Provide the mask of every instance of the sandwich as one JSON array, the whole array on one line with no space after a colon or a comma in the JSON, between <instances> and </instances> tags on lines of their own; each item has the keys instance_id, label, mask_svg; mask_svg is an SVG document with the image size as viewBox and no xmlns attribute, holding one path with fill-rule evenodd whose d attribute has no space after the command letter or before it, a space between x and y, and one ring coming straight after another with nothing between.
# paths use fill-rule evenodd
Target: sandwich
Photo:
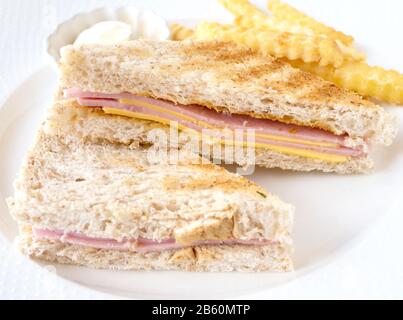
<instances>
[{"instance_id":1,"label":"sandwich","mask_svg":"<svg viewBox=\"0 0 403 320\"><path fill-rule=\"evenodd\" d=\"M255 151L254 157L233 157L234 162L242 166L253 164L264 167L308 171L317 170L343 174L367 172L374 166L369 152L374 144L390 145L397 132L397 121L395 117L371 101L313 75L294 68L285 62L232 43L213 41L155 41L139 40L116 45L94 45L68 46L62 49L60 64L60 84L63 95L47 121L57 134L73 131L82 138L97 141L101 140L126 144L133 142L156 145L163 149L167 145L151 139L148 132L153 129L167 130L174 121L185 137L178 144L184 143L191 135L200 137L205 131L219 132L210 136L209 145L235 145L244 147L247 139L252 133ZM232 134L232 138L216 139L223 132ZM236 131L245 132L237 138Z\"/></svg>"},{"instance_id":2,"label":"sandwich","mask_svg":"<svg viewBox=\"0 0 403 320\"><path fill-rule=\"evenodd\" d=\"M43 126L39 131L35 142L26 157L15 185L15 195L8 200L10 211L20 227L18 246L28 256L53 262L119 270L174 270L224 272L235 271L289 271L293 269L291 260L292 246L291 233L294 208L243 177L225 170L185 150L177 162L154 156L154 145L128 145L101 141L86 141L74 135L56 135L48 133Z\"/></svg>"}]
</instances>

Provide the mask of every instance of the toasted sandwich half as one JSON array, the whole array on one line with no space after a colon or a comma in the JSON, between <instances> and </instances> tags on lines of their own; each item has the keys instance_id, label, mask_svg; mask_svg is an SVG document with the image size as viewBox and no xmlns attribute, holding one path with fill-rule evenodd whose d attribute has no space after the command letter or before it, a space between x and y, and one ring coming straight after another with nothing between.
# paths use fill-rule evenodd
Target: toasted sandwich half
<instances>
[{"instance_id":1,"label":"toasted sandwich half","mask_svg":"<svg viewBox=\"0 0 403 320\"><path fill-rule=\"evenodd\" d=\"M141 139L146 143L159 143L146 138L151 121L166 129L170 123L176 122L183 131L197 133L210 130L229 133L242 130L254 133L254 144L256 151L253 161L259 166L306 171L321 170L326 172L349 173L367 172L373 166L369 154L372 144L390 145L397 132L397 120L381 107L354 93L340 88L313 75L303 72L269 56L263 56L247 48L224 42L197 42L193 41L173 42L168 41L160 42L140 40L112 46L92 45L63 47L60 65L60 82L66 98L65 105L70 110L59 110L63 114L70 114L71 117L52 117L54 128L68 126L65 121L74 120L73 126L76 132L88 138L127 143ZM234 136L230 143L244 145L245 141ZM235 160L240 165L250 164L250 158Z\"/></svg>"},{"instance_id":2,"label":"toasted sandwich half","mask_svg":"<svg viewBox=\"0 0 403 320\"><path fill-rule=\"evenodd\" d=\"M28 153L15 186L15 195L7 201L12 214L20 226L19 246L24 253L31 257L62 263L123 270L173 270L225 272L230 271L292 271L291 252L292 244L291 235L293 208L246 179L211 163L195 162L194 154L183 153L179 162L174 163L150 154L152 146L128 147L122 144L84 141L72 135L61 136L51 135L41 130L34 145Z\"/></svg>"}]
</instances>

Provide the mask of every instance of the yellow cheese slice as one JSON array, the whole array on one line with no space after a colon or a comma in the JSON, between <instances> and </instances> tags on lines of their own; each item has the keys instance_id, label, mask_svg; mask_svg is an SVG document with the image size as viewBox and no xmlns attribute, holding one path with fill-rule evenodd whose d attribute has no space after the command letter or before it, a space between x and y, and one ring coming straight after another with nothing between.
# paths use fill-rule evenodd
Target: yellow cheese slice
<instances>
[{"instance_id":1,"label":"yellow cheese slice","mask_svg":"<svg viewBox=\"0 0 403 320\"><path fill-rule=\"evenodd\" d=\"M240 145L246 147L266 148L274 151L291 155L299 156L309 158L321 160L329 162L340 163L347 161L348 157L349 156L335 155L317 152L309 150L278 146L259 142L252 145L248 145L248 141L238 141L218 139L214 137L210 138L218 140L223 144ZM103 111L108 114L116 115L147 120L158 122L166 125L170 125L171 121L167 119L161 117L120 109L112 108L108 108L104 107ZM178 123L178 129L192 132L196 134L201 135L194 130L188 128Z\"/></svg>"},{"instance_id":2,"label":"yellow cheese slice","mask_svg":"<svg viewBox=\"0 0 403 320\"><path fill-rule=\"evenodd\" d=\"M173 115L178 118L184 120L199 124L202 127L214 129L215 127L205 122L195 119L191 117L172 110L169 110L153 104L142 101L135 100L131 99L121 99L120 98L119 103L127 105L130 105L144 107L163 113L167 113Z\"/></svg>"},{"instance_id":3,"label":"yellow cheese slice","mask_svg":"<svg viewBox=\"0 0 403 320\"><path fill-rule=\"evenodd\" d=\"M133 99L120 99L119 103L127 105L130 105L144 107L163 113L165 113L173 115L179 119L195 123L204 128L213 129L218 129L218 128L208 123L191 117L175 111L169 110L153 104L146 102ZM256 133L254 137L259 137L279 141L281 141L302 144L315 146L326 147L337 147L338 145L334 143L311 141L300 139L272 135L266 134ZM162 122L162 123L166 124L166 121Z\"/></svg>"}]
</instances>

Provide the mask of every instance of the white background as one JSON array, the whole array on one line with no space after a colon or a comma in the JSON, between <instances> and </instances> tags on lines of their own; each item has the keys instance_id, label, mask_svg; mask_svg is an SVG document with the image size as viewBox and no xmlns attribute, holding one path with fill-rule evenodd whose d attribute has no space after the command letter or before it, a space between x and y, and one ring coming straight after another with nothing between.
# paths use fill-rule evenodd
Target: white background
<instances>
[{"instance_id":1,"label":"white background","mask_svg":"<svg viewBox=\"0 0 403 320\"><path fill-rule=\"evenodd\" d=\"M403 215L401 206L383 217L366 235L360 242L337 259L324 266L313 273L282 286L242 298L403 298L403 257L401 245L403 244ZM44 40L59 22L67 19L77 12L106 5L111 5L112 1L93 0L0 0L0 104L19 83L48 61L44 52ZM303 10L335 27L355 36L359 47L367 52L370 63L381 65L387 68L393 68L403 72L403 43L402 39L403 23L401 14L403 10L403 1L397 0L304 0L287 0ZM60 279L22 258L0 235L0 298L107 298L108 296L83 288ZM217 9L214 1L178 0L140 1L148 4L142 6L149 8L171 20L193 19L192 12L212 11L211 20L226 13L224 9ZM139 3L139 1L122 1L113 1L114 6ZM265 1L253 1L263 6Z\"/></svg>"}]
</instances>

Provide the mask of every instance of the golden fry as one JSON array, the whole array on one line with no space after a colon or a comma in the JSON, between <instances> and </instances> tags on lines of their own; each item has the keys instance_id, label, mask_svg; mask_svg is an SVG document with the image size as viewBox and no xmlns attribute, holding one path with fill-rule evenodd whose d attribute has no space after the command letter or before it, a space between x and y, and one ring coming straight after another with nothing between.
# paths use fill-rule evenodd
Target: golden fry
<instances>
[{"instance_id":1,"label":"golden fry","mask_svg":"<svg viewBox=\"0 0 403 320\"><path fill-rule=\"evenodd\" d=\"M319 35L315 34L313 30L308 28L302 27L298 25L290 25L286 22L282 21L278 22L269 18L263 19L253 19L246 16L238 16L235 20L235 24L244 28L267 28L273 31L283 32L287 32L295 34L305 35L309 36L327 38L330 40L327 36L323 35ZM366 59L365 54L360 52L354 48L346 45L342 42L338 40L334 40L337 45L347 60L351 60L362 61Z\"/></svg>"},{"instance_id":2,"label":"golden fry","mask_svg":"<svg viewBox=\"0 0 403 320\"><path fill-rule=\"evenodd\" d=\"M264 28L245 28L237 26L225 25L221 25L217 23L203 23L198 26L195 35L197 38L208 39L214 39L237 42L250 47L265 54L269 54L279 58L286 57L291 60L300 59L306 62L316 62L322 65L328 65L341 66L345 59L344 55L335 41L324 37L311 36L300 34L293 34L286 32L281 32Z\"/></svg>"},{"instance_id":3,"label":"golden fry","mask_svg":"<svg viewBox=\"0 0 403 320\"><path fill-rule=\"evenodd\" d=\"M291 24L297 25L314 30L316 33L325 35L335 40L338 40L342 42L347 46L351 46L354 41L353 37L345 34L325 25L325 24L319 22L303 13L291 6L278 0L269 0L268 4L268 8L274 16L275 20L280 21L287 21Z\"/></svg>"},{"instance_id":4,"label":"golden fry","mask_svg":"<svg viewBox=\"0 0 403 320\"><path fill-rule=\"evenodd\" d=\"M305 71L318 75L327 80L332 82L341 87L355 91L364 96L369 96L393 104L403 104L403 74L393 70L388 70L378 67L371 66L362 62L348 62L339 68L335 68L331 66L320 66L313 63L306 63L300 60L286 60L292 65Z\"/></svg>"},{"instance_id":5,"label":"golden fry","mask_svg":"<svg viewBox=\"0 0 403 320\"><path fill-rule=\"evenodd\" d=\"M247 0L218 0L222 5L233 14L236 16L235 23L241 26L246 27L267 27L274 30L286 32L304 34L315 35L315 32L313 30L296 25L289 24L287 21L276 21L272 19L262 11L253 5Z\"/></svg>"},{"instance_id":6,"label":"golden fry","mask_svg":"<svg viewBox=\"0 0 403 320\"><path fill-rule=\"evenodd\" d=\"M247 16L238 16L234 22L236 25L241 26L247 28L259 27L263 27L278 31L299 34L312 35L316 35L313 30L296 25L291 25L286 21L277 21L270 18L262 19L254 19Z\"/></svg>"},{"instance_id":7,"label":"golden fry","mask_svg":"<svg viewBox=\"0 0 403 320\"><path fill-rule=\"evenodd\" d=\"M267 18L267 15L249 2L248 0L219 0L220 3L229 11L236 16L247 16L253 19L263 19Z\"/></svg>"},{"instance_id":8,"label":"golden fry","mask_svg":"<svg viewBox=\"0 0 403 320\"><path fill-rule=\"evenodd\" d=\"M171 39L175 41L180 41L191 38L193 36L194 32L195 31L182 25L176 24L172 24L170 25L171 33Z\"/></svg>"},{"instance_id":9,"label":"golden fry","mask_svg":"<svg viewBox=\"0 0 403 320\"><path fill-rule=\"evenodd\" d=\"M285 58L280 59L290 64L294 67L302 70L319 76L325 79L325 80L332 81L333 83L335 68L332 66L319 66L318 64L312 63L307 63L299 59L295 60L292 60Z\"/></svg>"},{"instance_id":10,"label":"golden fry","mask_svg":"<svg viewBox=\"0 0 403 320\"><path fill-rule=\"evenodd\" d=\"M336 42L343 53L348 58L347 60L361 61L365 61L366 60L366 56L365 53L359 51L353 47L351 46L347 46L342 42L337 40Z\"/></svg>"}]
</instances>

